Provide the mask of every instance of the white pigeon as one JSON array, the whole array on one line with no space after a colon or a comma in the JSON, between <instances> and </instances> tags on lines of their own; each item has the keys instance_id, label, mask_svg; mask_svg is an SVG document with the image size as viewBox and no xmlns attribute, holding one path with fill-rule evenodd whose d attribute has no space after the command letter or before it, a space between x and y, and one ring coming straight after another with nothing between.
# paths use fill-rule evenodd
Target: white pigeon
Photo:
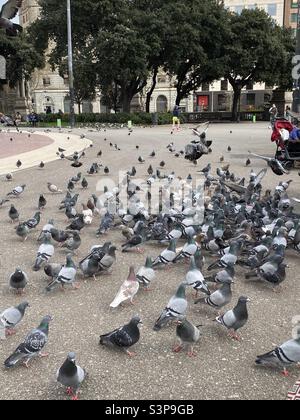
<instances>
[{"instance_id":1,"label":"white pigeon","mask_svg":"<svg viewBox=\"0 0 300 420\"><path fill-rule=\"evenodd\" d=\"M111 308L116 308L122 303L128 300L133 304L133 300L139 289L139 282L138 282L135 274L134 267L131 266L128 278L124 282L120 288L115 298L111 304L110 305Z\"/></svg>"}]
</instances>

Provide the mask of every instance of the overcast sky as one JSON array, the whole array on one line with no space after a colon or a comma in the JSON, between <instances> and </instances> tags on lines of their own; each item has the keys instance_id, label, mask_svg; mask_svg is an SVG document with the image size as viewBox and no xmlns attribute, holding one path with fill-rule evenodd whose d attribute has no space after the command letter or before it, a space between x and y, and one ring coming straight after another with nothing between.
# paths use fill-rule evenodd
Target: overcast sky
<instances>
[{"instance_id":1,"label":"overcast sky","mask_svg":"<svg viewBox=\"0 0 300 420\"><path fill-rule=\"evenodd\" d=\"M6 3L7 0L0 0L0 8L2 8L3 4ZM18 24L19 20L19 17L17 16L14 21L16 21Z\"/></svg>"}]
</instances>

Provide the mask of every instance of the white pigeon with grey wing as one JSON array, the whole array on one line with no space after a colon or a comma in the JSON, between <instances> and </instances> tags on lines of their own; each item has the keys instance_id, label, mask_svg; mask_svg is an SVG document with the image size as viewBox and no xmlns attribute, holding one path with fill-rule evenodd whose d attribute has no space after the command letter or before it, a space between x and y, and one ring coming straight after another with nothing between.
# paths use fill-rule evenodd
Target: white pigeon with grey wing
<instances>
[{"instance_id":1,"label":"white pigeon with grey wing","mask_svg":"<svg viewBox=\"0 0 300 420\"><path fill-rule=\"evenodd\" d=\"M54 247L51 243L51 234L48 233L44 235L43 243L40 246L38 250L35 263L33 269L35 271L39 271L41 268L41 266L49 261L52 256L53 258L54 252L55 252Z\"/></svg>"},{"instance_id":2,"label":"white pigeon with grey wing","mask_svg":"<svg viewBox=\"0 0 300 420\"><path fill-rule=\"evenodd\" d=\"M197 268L195 258L193 257L192 256L189 270L186 275L184 284L185 284L192 287L196 290L196 295L200 290L208 295L210 295L210 292L203 275L199 269Z\"/></svg>"},{"instance_id":3,"label":"white pigeon with grey wing","mask_svg":"<svg viewBox=\"0 0 300 420\"><path fill-rule=\"evenodd\" d=\"M63 289L65 287L64 286L68 284L74 286L72 287L77 288L74 283L75 283L76 273L77 273L76 266L72 259L72 255L68 254L66 259L66 263L61 269L57 277L46 287L46 291L49 292L57 285L61 285Z\"/></svg>"},{"instance_id":4,"label":"white pigeon with grey wing","mask_svg":"<svg viewBox=\"0 0 300 420\"><path fill-rule=\"evenodd\" d=\"M24 184L25 185L15 187L12 191L7 194L7 196L12 196L17 197L22 196L20 195L24 192L26 185Z\"/></svg>"},{"instance_id":5,"label":"white pigeon with grey wing","mask_svg":"<svg viewBox=\"0 0 300 420\"><path fill-rule=\"evenodd\" d=\"M149 287L152 282L155 278L156 274L153 268L152 269L153 263L152 258L148 257L147 258L145 265L141 267L138 271L136 276L141 285L147 289L149 290Z\"/></svg>"}]
</instances>

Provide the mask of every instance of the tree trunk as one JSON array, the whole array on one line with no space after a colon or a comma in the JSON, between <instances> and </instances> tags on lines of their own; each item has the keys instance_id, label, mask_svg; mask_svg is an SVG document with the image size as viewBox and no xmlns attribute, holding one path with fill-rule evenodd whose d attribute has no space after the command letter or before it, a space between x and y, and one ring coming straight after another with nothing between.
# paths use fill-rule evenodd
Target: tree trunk
<instances>
[{"instance_id":1,"label":"tree trunk","mask_svg":"<svg viewBox=\"0 0 300 420\"><path fill-rule=\"evenodd\" d=\"M234 88L234 92L232 110L232 121L236 121L236 123L239 119L240 113L240 104L241 92L241 88Z\"/></svg>"},{"instance_id":2,"label":"tree trunk","mask_svg":"<svg viewBox=\"0 0 300 420\"><path fill-rule=\"evenodd\" d=\"M152 95L156 87L157 83L158 67L155 67L153 71L152 86L148 93L147 91L146 100L146 112L149 113L150 113L150 106Z\"/></svg>"},{"instance_id":3,"label":"tree trunk","mask_svg":"<svg viewBox=\"0 0 300 420\"><path fill-rule=\"evenodd\" d=\"M78 110L79 116L81 113L81 102L77 102Z\"/></svg>"}]
</instances>

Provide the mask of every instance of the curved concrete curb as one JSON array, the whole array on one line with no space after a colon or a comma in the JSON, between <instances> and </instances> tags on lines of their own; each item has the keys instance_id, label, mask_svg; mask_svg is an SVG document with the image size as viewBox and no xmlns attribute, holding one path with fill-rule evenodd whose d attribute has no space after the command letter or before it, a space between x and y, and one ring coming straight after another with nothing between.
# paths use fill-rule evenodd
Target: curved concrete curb
<instances>
[{"instance_id":1,"label":"curved concrete curb","mask_svg":"<svg viewBox=\"0 0 300 420\"><path fill-rule=\"evenodd\" d=\"M62 133L50 132L48 133L36 131L34 134L45 136L54 140L51 144L34 150L0 159L0 175L4 175L8 173L11 173L26 169L39 165L42 160L45 163L54 161L60 159L56 154L59 146L67 151L63 153L67 156L72 155L75 151L79 152L89 147L93 142L87 138L81 139L78 135L67 133ZM16 168L16 160L18 159L22 160L22 166L20 169ZM27 133L24 130L23 133Z\"/></svg>"}]
</instances>

